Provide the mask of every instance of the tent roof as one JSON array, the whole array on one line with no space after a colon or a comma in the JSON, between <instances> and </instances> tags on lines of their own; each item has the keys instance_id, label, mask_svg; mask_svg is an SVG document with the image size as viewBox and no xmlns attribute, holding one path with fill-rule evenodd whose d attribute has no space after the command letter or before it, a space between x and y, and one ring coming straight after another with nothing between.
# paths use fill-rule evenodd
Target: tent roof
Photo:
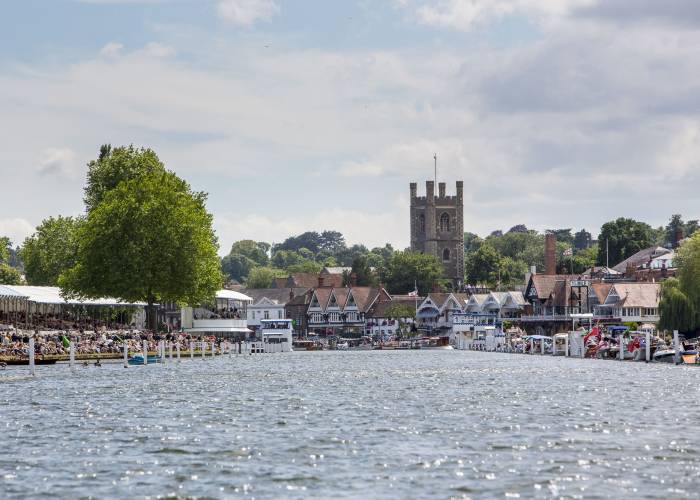
<instances>
[{"instance_id":1,"label":"tent roof","mask_svg":"<svg viewBox=\"0 0 700 500\"><path fill-rule=\"evenodd\" d=\"M253 300L252 298L240 292L235 291L223 289L216 292L216 299L224 299L237 300L247 302L252 302Z\"/></svg>"},{"instance_id":2,"label":"tent roof","mask_svg":"<svg viewBox=\"0 0 700 500\"><path fill-rule=\"evenodd\" d=\"M109 306L145 306L145 303L129 303L113 298L104 298L80 300L78 299L67 299L62 296L60 288L56 287L28 286L13 286L2 287L12 290L20 297L24 297L30 302L45 304L59 304Z\"/></svg>"},{"instance_id":3,"label":"tent roof","mask_svg":"<svg viewBox=\"0 0 700 500\"><path fill-rule=\"evenodd\" d=\"M28 298L24 295L18 292L9 286L1 285L0 286L0 297L8 298Z\"/></svg>"}]
</instances>

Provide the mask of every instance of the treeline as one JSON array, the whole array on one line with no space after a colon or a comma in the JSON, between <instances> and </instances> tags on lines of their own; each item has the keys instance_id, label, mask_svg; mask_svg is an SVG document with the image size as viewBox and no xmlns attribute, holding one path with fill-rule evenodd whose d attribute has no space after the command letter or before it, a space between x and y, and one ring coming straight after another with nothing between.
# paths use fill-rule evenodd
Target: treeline
<instances>
[{"instance_id":1,"label":"treeline","mask_svg":"<svg viewBox=\"0 0 700 500\"><path fill-rule=\"evenodd\" d=\"M344 236L339 232L330 230L319 232L313 231L290 237L283 242L273 246L267 243L244 240L234 242L229 253L222 260L222 270L229 279L242 283L251 288L268 288L275 278L282 278L297 273L317 274L325 267L344 267L349 269L344 272L344 284L349 284L351 275L358 286L376 286L382 283L393 293L403 293L413 290L415 286L427 293L437 284L447 287L447 282L441 281L442 267L439 261L432 256L403 251L396 251L391 244L370 249L361 244L347 245Z\"/></svg>"}]
</instances>

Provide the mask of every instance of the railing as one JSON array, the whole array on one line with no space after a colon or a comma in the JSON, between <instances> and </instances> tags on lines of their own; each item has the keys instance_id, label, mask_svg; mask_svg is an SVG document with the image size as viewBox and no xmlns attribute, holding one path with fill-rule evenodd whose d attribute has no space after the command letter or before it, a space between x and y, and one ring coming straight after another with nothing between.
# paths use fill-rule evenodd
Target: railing
<instances>
[{"instance_id":1,"label":"railing","mask_svg":"<svg viewBox=\"0 0 700 500\"><path fill-rule=\"evenodd\" d=\"M193 328L217 328L224 327L247 328L247 320L237 319L215 319L197 320L197 319L193 321Z\"/></svg>"}]
</instances>

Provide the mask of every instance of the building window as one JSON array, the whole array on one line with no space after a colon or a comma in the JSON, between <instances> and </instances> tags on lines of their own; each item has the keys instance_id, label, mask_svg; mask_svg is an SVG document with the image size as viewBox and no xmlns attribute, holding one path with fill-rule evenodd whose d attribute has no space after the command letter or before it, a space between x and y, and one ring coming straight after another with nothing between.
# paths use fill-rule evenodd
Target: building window
<instances>
[{"instance_id":1,"label":"building window","mask_svg":"<svg viewBox=\"0 0 700 500\"><path fill-rule=\"evenodd\" d=\"M256 312L254 311L252 311L252 319L255 320L256 318Z\"/></svg>"},{"instance_id":2,"label":"building window","mask_svg":"<svg viewBox=\"0 0 700 500\"><path fill-rule=\"evenodd\" d=\"M447 262L448 261L450 260L450 250L447 248L446 247L443 251L442 257L443 261Z\"/></svg>"},{"instance_id":3,"label":"building window","mask_svg":"<svg viewBox=\"0 0 700 500\"><path fill-rule=\"evenodd\" d=\"M425 216L424 214L420 214L418 224L420 233L425 233Z\"/></svg>"},{"instance_id":4,"label":"building window","mask_svg":"<svg viewBox=\"0 0 700 500\"><path fill-rule=\"evenodd\" d=\"M440 218L440 230L444 232L449 232L450 230L450 218L449 214L443 212Z\"/></svg>"},{"instance_id":5,"label":"building window","mask_svg":"<svg viewBox=\"0 0 700 500\"><path fill-rule=\"evenodd\" d=\"M266 310L264 312L264 319L269 319L269 312L270 311Z\"/></svg>"},{"instance_id":6,"label":"building window","mask_svg":"<svg viewBox=\"0 0 700 500\"><path fill-rule=\"evenodd\" d=\"M283 318L283 314L281 310L278 310L278 319L282 319Z\"/></svg>"}]
</instances>

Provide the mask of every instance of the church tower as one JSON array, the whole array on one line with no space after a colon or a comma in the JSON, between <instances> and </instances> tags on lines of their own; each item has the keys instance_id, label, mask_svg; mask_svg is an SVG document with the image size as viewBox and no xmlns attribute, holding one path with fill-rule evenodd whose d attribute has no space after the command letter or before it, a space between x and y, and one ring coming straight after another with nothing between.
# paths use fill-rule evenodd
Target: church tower
<instances>
[{"instance_id":1,"label":"church tower","mask_svg":"<svg viewBox=\"0 0 700 500\"><path fill-rule=\"evenodd\" d=\"M444 278L450 279L456 287L461 287L464 279L464 231L463 208L463 181L456 181L456 195L446 195L446 183L439 183L437 196L435 192L435 183L431 181L426 181L426 196L418 196L416 183L410 183L410 214L411 250L434 255L442 262L444 270Z\"/></svg>"}]
</instances>

